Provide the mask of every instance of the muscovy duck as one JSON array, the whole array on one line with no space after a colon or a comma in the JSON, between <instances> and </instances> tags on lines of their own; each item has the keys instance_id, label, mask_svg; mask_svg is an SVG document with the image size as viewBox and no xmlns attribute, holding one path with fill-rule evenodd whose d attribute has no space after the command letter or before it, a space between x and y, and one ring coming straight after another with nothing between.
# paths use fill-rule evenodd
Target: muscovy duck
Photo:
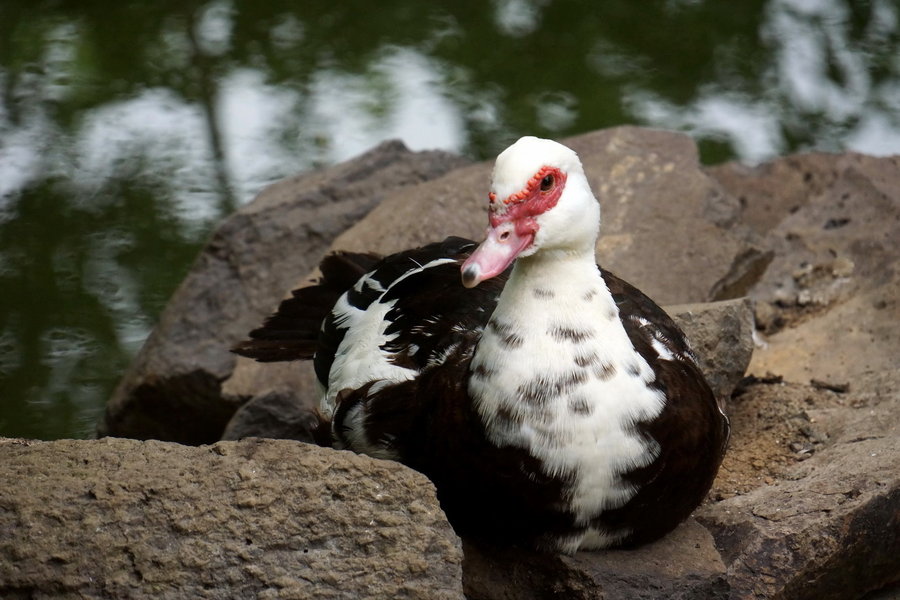
<instances>
[{"instance_id":1,"label":"muscovy duck","mask_svg":"<svg viewBox=\"0 0 900 600\"><path fill-rule=\"evenodd\" d=\"M729 423L698 367L684 335L665 312L639 290L598 266L594 255L601 213L576 153L557 142L524 136L497 157L489 195L489 229L481 245L458 237L388 256L339 252L323 259L319 283L297 290L235 352L262 361L312 359L322 389L321 411L329 417L334 446L401 462L424 473L435 483L441 504L458 534L488 541L557 552L639 545L659 538L685 519L705 497L719 468L729 433Z\"/></svg>"}]
</instances>

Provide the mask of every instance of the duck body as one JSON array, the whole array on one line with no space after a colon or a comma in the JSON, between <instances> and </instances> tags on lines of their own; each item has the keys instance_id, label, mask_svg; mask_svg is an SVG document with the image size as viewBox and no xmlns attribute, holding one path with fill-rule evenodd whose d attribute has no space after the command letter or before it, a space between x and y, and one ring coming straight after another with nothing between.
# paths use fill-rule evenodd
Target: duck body
<instances>
[{"instance_id":1,"label":"duck body","mask_svg":"<svg viewBox=\"0 0 900 600\"><path fill-rule=\"evenodd\" d=\"M462 536L559 552L637 545L659 538L688 516L708 492L720 463L728 434L728 422L698 368L684 336L664 311L637 289L596 265L593 252L600 212L573 152L553 142L525 137L498 158L491 193L491 226L482 245L459 237L385 257L340 252L324 259L319 284L298 290L236 352L262 360L312 359L322 388L321 409L329 417L335 446L405 463L431 478L450 522ZM503 157L524 142L530 151L524 161L519 155Z\"/></svg>"}]
</instances>

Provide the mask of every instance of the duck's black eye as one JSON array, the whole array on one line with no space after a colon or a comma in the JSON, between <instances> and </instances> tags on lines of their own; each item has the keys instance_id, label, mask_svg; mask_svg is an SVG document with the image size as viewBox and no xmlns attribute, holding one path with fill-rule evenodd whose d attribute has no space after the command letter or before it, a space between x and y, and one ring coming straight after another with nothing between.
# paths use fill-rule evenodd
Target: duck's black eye
<instances>
[{"instance_id":1,"label":"duck's black eye","mask_svg":"<svg viewBox=\"0 0 900 600\"><path fill-rule=\"evenodd\" d=\"M540 187L541 191L545 192L549 191L552 187L554 183L554 175L547 175L541 180Z\"/></svg>"}]
</instances>

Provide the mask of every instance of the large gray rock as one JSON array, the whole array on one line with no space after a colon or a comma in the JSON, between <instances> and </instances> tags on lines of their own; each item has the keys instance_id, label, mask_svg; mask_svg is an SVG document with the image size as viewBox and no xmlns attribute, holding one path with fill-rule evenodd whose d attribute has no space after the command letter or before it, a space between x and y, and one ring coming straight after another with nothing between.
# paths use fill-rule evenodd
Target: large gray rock
<instances>
[{"instance_id":1,"label":"large gray rock","mask_svg":"<svg viewBox=\"0 0 900 600\"><path fill-rule=\"evenodd\" d=\"M750 291L767 344L755 354L750 370L760 375L770 371L798 383L814 379L846 384L866 372L897 369L900 340L900 241L900 157L878 158L851 153L842 155L812 154L789 157L752 169L732 164L709 170L745 205L743 221L760 235L766 248L774 252L774 260Z\"/></svg>"},{"instance_id":2,"label":"large gray rock","mask_svg":"<svg viewBox=\"0 0 900 600\"><path fill-rule=\"evenodd\" d=\"M265 189L255 200L224 221L214 233L192 269L169 302L158 323L110 399L103 422L99 426L99 434L146 439L158 439L197 444L216 441L236 409L248 398L222 391L222 382L231 376L237 358L228 349L260 323L287 291L299 284L302 277L314 269L335 236L360 219L387 195L440 175L465 163L464 159L442 152L410 152L399 142L388 142L357 158L330 168L286 179ZM289 379L293 371L285 369L282 377Z\"/></svg>"},{"instance_id":3,"label":"large gray rock","mask_svg":"<svg viewBox=\"0 0 900 600\"><path fill-rule=\"evenodd\" d=\"M724 565L709 532L692 518L658 542L634 550L579 553L573 556L552 556L507 549L482 548L469 543L465 544L464 583L467 597L474 600L541 600L547 598L563 598L567 600L598 600L602 599L633 600L652 598L671 599L724 600L729 598L729 586Z\"/></svg>"},{"instance_id":4,"label":"large gray rock","mask_svg":"<svg viewBox=\"0 0 900 600\"><path fill-rule=\"evenodd\" d=\"M331 447L330 426L322 427L325 420L313 406L298 400L295 394L289 391L273 392L257 394L237 410L227 425L222 435L223 440L238 440L250 437L256 437L276 439L290 439Z\"/></svg>"},{"instance_id":5,"label":"large gray rock","mask_svg":"<svg viewBox=\"0 0 900 600\"><path fill-rule=\"evenodd\" d=\"M601 264L638 287L660 304L699 302L708 301L717 282L729 272L735 260L752 246L732 229L740 207L700 168L696 145L687 135L632 127L620 127L587 134L562 141L577 151L602 208L602 225L596 253ZM481 239L487 224L487 194L493 160L458 170L385 199L362 220L340 235L331 246L336 249L390 253L453 235Z\"/></svg>"},{"instance_id":6,"label":"large gray rock","mask_svg":"<svg viewBox=\"0 0 900 600\"><path fill-rule=\"evenodd\" d=\"M667 312L684 332L697 356L701 370L722 405L726 404L728 399L743 377L750 362L754 349L754 321L752 303L746 298L706 303L701 303L666 307Z\"/></svg>"},{"instance_id":7,"label":"large gray rock","mask_svg":"<svg viewBox=\"0 0 900 600\"><path fill-rule=\"evenodd\" d=\"M866 592L900 581L900 393L900 375L897 371L857 378L858 393L840 394L797 384L759 384L734 402L750 404L741 414L747 418L774 403L787 405L789 417L773 423L782 442L796 455L791 459L759 463L759 473L770 472L772 482L702 508L696 516L712 533L726 567L732 598L835 599L861 598ZM760 441L743 437L727 459L717 489L728 487L729 471L745 467L741 460L761 460Z\"/></svg>"},{"instance_id":8,"label":"large gray rock","mask_svg":"<svg viewBox=\"0 0 900 600\"><path fill-rule=\"evenodd\" d=\"M0 439L0 596L4 598L315 598L319 599L462 598L460 545L438 506L433 486L426 478L398 464L288 441L253 440L202 447L109 438L95 441L32 442Z\"/></svg>"}]
</instances>

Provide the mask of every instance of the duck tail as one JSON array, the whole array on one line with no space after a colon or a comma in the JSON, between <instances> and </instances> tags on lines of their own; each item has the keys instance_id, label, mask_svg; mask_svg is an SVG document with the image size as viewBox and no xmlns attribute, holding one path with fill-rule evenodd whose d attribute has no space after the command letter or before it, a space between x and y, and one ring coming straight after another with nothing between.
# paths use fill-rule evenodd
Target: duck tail
<instances>
[{"instance_id":1,"label":"duck tail","mask_svg":"<svg viewBox=\"0 0 900 600\"><path fill-rule=\"evenodd\" d=\"M321 276L316 283L292 291L290 296L282 301L274 314L267 318L262 326L251 331L248 339L237 344L230 350L235 353L262 362L273 362L312 359L317 349L322 324L342 294L353 286L360 277L372 269L382 257L368 253L336 252L325 256L320 265Z\"/></svg>"}]
</instances>

